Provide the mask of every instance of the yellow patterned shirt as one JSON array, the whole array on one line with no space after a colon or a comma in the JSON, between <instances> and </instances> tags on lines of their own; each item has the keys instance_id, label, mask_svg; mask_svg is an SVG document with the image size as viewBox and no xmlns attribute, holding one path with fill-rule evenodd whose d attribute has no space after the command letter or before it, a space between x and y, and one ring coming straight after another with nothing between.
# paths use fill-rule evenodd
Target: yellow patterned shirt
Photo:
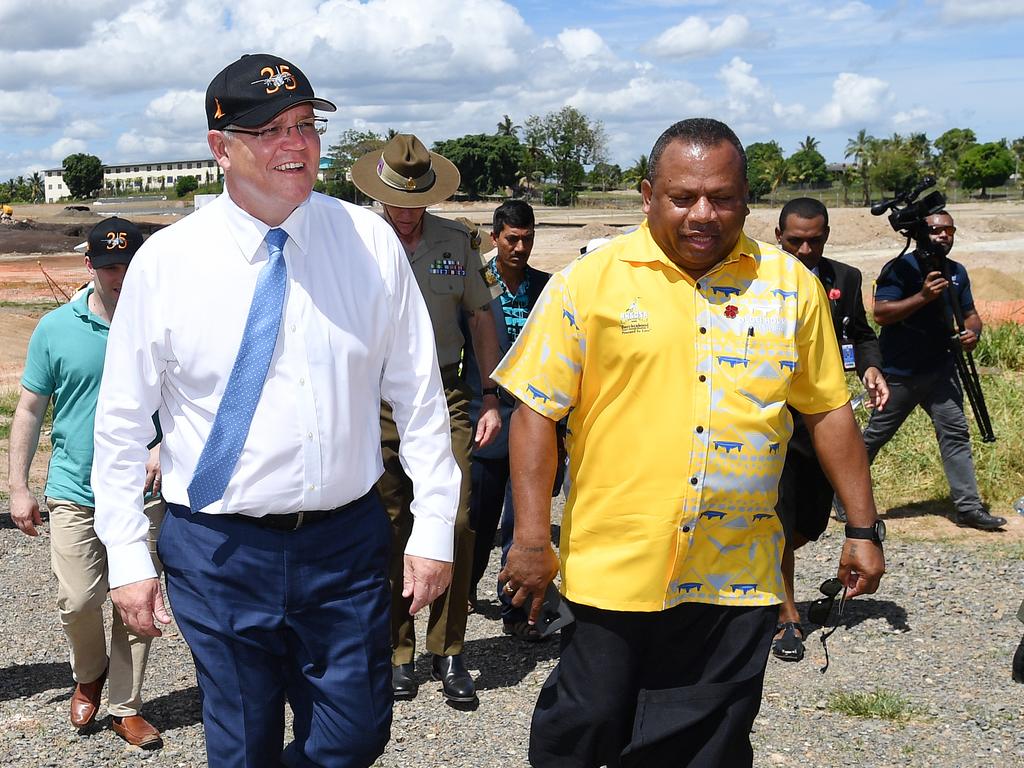
<instances>
[{"instance_id":1,"label":"yellow patterned shirt","mask_svg":"<svg viewBox=\"0 0 1024 768\"><path fill-rule=\"evenodd\" d=\"M579 259L552 277L517 341L493 375L498 382L534 410L556 421L568 413L571 492L563 516L560 545L563 591L569 600L609 610L657 611L685 602L757 607L782 601L780 563L785 534L773 508L793 422L786 404L804 413L821 413L841 407L849 400L828 305L820 282L794 258L769 245L742 236L727 258L696 282L673 264L653 240L646 225Z\"/></svg>"}]
</instances>

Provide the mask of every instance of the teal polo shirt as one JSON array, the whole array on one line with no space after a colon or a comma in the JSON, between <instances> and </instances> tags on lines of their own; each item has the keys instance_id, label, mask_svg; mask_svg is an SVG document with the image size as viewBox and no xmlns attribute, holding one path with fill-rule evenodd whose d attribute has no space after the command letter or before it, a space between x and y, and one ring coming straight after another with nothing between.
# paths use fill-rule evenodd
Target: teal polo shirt
<instances>
[{"instance_id":1,"label":"teal polo shirt","mask_svg":"<svg viewBox=\"0 0 1024 768\"><path fill-rule=\"evenodd\" d=\"M94 420L103 367L109 324L88 309L88 297L94 292L91 287L74 300L48 313L40 320L31 337L21 384L30 391L53 399L53 417L51 439L53 449L45 491L47 496L91 507L95 505L90 479L93 457Z\"/></svg>"}]
</instances>

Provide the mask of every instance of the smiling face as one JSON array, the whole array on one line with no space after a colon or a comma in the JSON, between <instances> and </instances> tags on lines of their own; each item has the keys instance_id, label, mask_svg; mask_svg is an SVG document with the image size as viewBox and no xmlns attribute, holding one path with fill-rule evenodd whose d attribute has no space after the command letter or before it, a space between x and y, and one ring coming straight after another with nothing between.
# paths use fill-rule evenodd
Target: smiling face
<instances>
[{"instance_id":1,"label":"smiling face","mask_svg":"<svg viewBox=\"0 0 1024 768\"><path fill-rule=\"evenodd\" d=\"M88 255L85 259L86 267L94 279L94 292L103 305L112 309L116 304L119 297L124 279L129 265L119 263L100 267L94 267Z\"/></svg>"},{"instance_id":2,"label":"smiling face","mask_svg":"<svg viewBox=\"0 0 1024 768\"><path fill-rule=\"evenodd\" d=\"M209 131L208 140L214 156L224 172L229 196L243 210L272 227L280 225L311 193L318 170L321 138L314 130L301 133L293 128L285 136L267 140L255 136L227 131ZM274 126L290 126L314 116L311 104L300 104L281 113L268 123L252 130L260 130Z\"/></svg>"},{"instance_id":3,"label":"smiling face","mask_svg":"<svg viewBox=\"0 0 1024 768\"><path fill-rule=\"evenodd\" d=\"M822 258L824 247L828 239L829 229L822 215L807 219L796 214L790 214L786 217L784 229L780 230L776 227L776 235L781 248L797 258L809 269L814 269Z\"/></svg>"},{"instance_id":4,"label":"smiling face","mask_svg":"<svg viewBox=\"0 0 1024 768\"><path fill-rule=\"evenodd\" d=\"M702 276L730 253L740 237L747 212L747 184L740 155L732 144L723 141L711 146L703 146L678 139L666 147L657 166L657 174L652 183L646 180L642 182L643 207L653 239L673 262L695 279Z\"/></svg>"}]
</instances>

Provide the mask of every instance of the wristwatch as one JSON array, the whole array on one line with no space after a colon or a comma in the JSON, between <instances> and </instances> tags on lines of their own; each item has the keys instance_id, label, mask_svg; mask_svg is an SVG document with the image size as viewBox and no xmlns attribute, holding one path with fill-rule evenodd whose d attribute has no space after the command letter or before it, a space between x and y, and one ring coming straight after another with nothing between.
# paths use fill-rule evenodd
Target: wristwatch
<instances>
[{"instance_id":1,"label":"wristwatch","mask_svg":"<svg viewBox=\"0 0 1024 768\"><path fill-rule=\"evenodd\" d=\"M848 524L845 527L845 532L846 538L855 539L869 540L879 544L883 543L886 537L886 527L884 521L877 519L873 526L869 527L854 527Z\"/></svg>"},{"instance_id":2,"label":"wristwatch","mask_svg":"<svg viewBox=\"0 0 1024 768\"><path fill-rule=\"evenodd\" d=\"M485 396L489 395L498 396L499 392L499 388L496 386L492 387L484 387L482 390L482 395Z\"/></svg>"}]
</instances>

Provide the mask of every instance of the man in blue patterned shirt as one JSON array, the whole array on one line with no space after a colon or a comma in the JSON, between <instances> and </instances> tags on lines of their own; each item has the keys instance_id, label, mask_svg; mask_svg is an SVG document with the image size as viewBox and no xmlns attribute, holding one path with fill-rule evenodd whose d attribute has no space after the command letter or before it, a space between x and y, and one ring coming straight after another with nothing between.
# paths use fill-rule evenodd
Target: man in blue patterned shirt
<instances>
[{"instance_id":1,"label":"man in blue patterned shirt","mask_svg":"<svg viewBox=\"0 0 1024 768\"><path fill-rule=\"evenodd\" d=\"M508 200L494 211L491 238L498 252L484 267L483 273L486 283L501 286L501 294L492 300L490 313L494 320L501 354L506 353L519 334L550 275L527 265L535 238L535 219L532 207L522 200ZM508 429L504 426L494 442L473 452L471 466L470 522L476 533L476 540L470 592L471 600L475 601L476 588L486 569L495 534L505 506L509 478ZM512 607L510 596L498 591L501 602L504 632L531 641L540 639L536 629L528 623L524 609ZM471 345L466 345L464 370L473 394L469 416L475 424L480 409L482 394ZM502 528L502 564L512 539L513 513L510 494ZM506 393L499 392L499 410L505 425L510 417L516 400Z\"/></svg>"}]
</instances>

